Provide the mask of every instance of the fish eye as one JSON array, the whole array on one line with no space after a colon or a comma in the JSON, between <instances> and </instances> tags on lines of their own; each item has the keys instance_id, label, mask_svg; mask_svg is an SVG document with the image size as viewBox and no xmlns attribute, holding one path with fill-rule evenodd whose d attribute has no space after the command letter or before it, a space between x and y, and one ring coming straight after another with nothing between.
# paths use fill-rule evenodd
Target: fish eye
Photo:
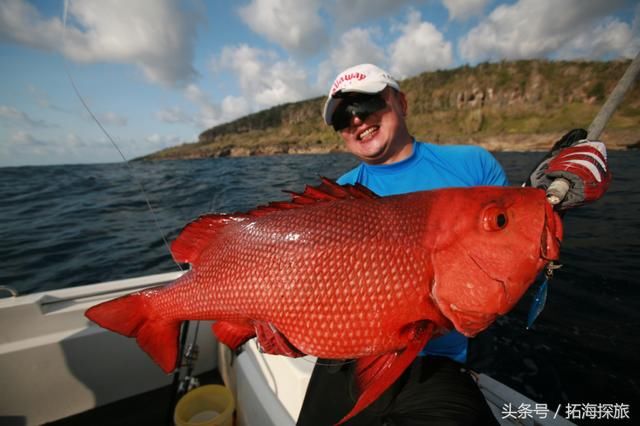
<instances>
[{"instance_id":1,"label":"fish eye","mask_svg":"<svg viewBox=\"0 0 640 426\"><path fill-rule=\"evenodd\" d=\"M508 222L508 218L507 213L504 209L497 207L493 206L486 209L483 214L483 226L485 230L490 231L498 231L503 229L507 226Z\"/></svg>"}]
</instances>

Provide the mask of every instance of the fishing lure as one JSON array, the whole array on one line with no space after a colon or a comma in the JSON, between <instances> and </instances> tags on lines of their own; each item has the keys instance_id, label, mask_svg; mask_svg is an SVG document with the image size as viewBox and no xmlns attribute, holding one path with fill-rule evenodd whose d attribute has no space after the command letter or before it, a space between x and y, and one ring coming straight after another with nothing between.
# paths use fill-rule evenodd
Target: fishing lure
<instances>
[{"instance_id":1,"label":"fishing lure","mask_svg":"<svg viewBox=\"0 0 640 426\"><path fill-rule=\"evenodd\" d=\"M537 318L544 309L547 299L549 279L553 277L553 272L563 266L562 265L551 262L547 265L544 274L544 279L537 290L533 301L529 310L526 329L530 329Z\"/></svg>"}]
</instances>

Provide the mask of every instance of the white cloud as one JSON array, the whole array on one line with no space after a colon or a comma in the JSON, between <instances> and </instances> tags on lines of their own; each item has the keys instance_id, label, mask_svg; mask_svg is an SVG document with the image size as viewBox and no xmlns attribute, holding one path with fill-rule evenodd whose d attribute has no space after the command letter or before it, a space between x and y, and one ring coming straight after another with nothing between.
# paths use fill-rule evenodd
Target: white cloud
<instances>
[{"instance_id":1,"label":"white cloud","mask_svg":"<svg viewBox=\"0 0 640 426\"><path fill-rule=\"evenodd\" d=\"M316 75L315 92L319 92L323 94L327 93L332 82L339 73L352 66L363 63L372 63L384 68L387 62L383 48L375 40L381 37L382 33L380 29L375 27L365 28L356 27L342 34L338 41L329 53L329 58L318 66Z\"/></svg>"},{"instance_id":2,"label":"white cloud","mask_svg":"<svg viewBox=\"0 0 640 426\"><path fill-rule=\"evenodd\" d=\"M181 142L180 138L176 136L172 136L162 135L155 133L148 136L144 138L145 145L144 147L144 151L149 152L159 150L173 146L177 145ZM142 149L142 146L137 148Z\"/></svg>"},{"instance_id":3,"label":"white cloud","mask_svg":"<svg viewBox=\"0 0 640 426\"><path fill-rule=\"evenodd\" d=\"M332 80L338 73L351 66L362 63L372 63L384 68L390 67L389 71L397 78L405 78L424 71L445 68L451 66L453 62L452 46L436 28L430 23L422 21L420 13L414 10L409 11L406 23L399 25L395 25L390 30L400 32L400 36L385 49L378 40L383 40L383 31L376 27L361 28L357 27L346 32L341 35L335 47L331 50L328 61L323 62L318 69L318 75L317 86L321 88L323 93L327 90ZM380 6L385 2L379 2Z\"/></svg>"},{"instance_id":4,"label":"white cloud","mask_svg":"<svg viewBox=\"0 0 640 426\"><path fill-rule=\"evenodd\" d=\"M237 118L247 114L250 112L250 106L247 100L240 96L228 96L223 99L221 104L222 112L223 117Z\"/></svg>"},{"instance_id":5,"label":"white cloud","mask_svg":"<svg viewBox=\"0 0 640 426\"><path fill-rule=\"evenodd\" d=\"M385 68L386 61L384 49L373 40L381 34L379 28L354 28L342 34L338 42L329 53L329 59L321 63L317 69L316 92L326 93L329 89L330 85L335 77L345 69L358 64L365 63L372 63Z\"/></svg>"},{"instance_id":6,"label":"white cloud","mask_svg":"<svg viewBox=\"0 0 640 426\"><path fill-rule=\"evenodd\" d=\"M380 30L376 28L354 28L344 33L340 38L338 45L334 47L330 54L330 60L336 69L336 74L349 67L355 65L362 63L371 63L383 66L385 61L384 49L373 39L380 35Z\"/></svg>"},{"instance_id":7,"label":"white cloud","mask_svg":"<svg viewBox=\"0 0 640 426\"><path fill-rule=\"evenodd\" d=\"M618 0L609 1L587 0L519 0L516 4L499 6L484 20L467 34L459 43L459 49L462 57L471 61L532 58L538 57L569 58L581 57L596 58L604 54L627 54L629 44L634 43L630 26L606 15L614 12L623 2Z\"/></svg>"},{"instance_id":8,"label":"white cloud","mask_svg":"<svg viewBox=\"0 0 640 426\"><path fill-rule=\"evenodd\" d=\"M400 79L415 75L421 72L447 68L453 64L452 44L445 40L444 36L432 23L421 21L421 14L414 10L409 13L407 23L400 30L402 34L390 47L391 65L390 73Z\"/></svg>"},{"instance_id":9,"label":"white cloud","mask_svg":"<svg viewBox=\"0 0 640 426\"><path fill-rule=\"evenodd\" d=\"M107 112L99 114L98 118L101 123L104 124L121 127L128 125L128 119L125 117L114 112Z\"/></svg>"},{"instance_id":10,"label":"white cloud","mask_svg":"<svg viewBox=\"0 0 640 426\"><path fill-rule=\"evenodd\" d=\"M451 22L455 20L463 21L471 17L482 13L489 0L442 0L444 6L448 9Z\"/></svg>"},{"instance_id":11,"label":"white cloud","mask_svg":"<svg viewBox=\"0 0 640 426\"><path fill-rule=\"evenodd\" d=\"M246 99L242 97L228 96L223 99L221 104L217 104L212 101L209 95L198 86L194 84L190 84L185 88L184 93L185 97L197 106L199 110L198 114L194 117L177 108L166 109L156 114L157 118L165 122L194 124L198 129L203 130L222 123L227 122L252 112Z\"/></svg>"},{"instance_id":12,"label":"white cloud","mask_svg":"<svg viewBox=\"0 0 640 426\"><path fill-rule=\"evenodd\" d=\"M319 12L321 0L313 0L301 1L295 0L253 0L250 4L239 9L239 15L252 30L293 53L300 54L312 54L325 45L328 39Z\"/></svg>"},{"instance_id":13,"label":"white cloud","mask_svg":"<svg viewBox=\"0 0 640 426\"><path fill-rule=\"evenodd\" d=\"M35 102L39 107L44 108L55 111L66 113L71 113L68 109L62 107L51 102L48 93L41 89L35 84L28 84L26 88L30 96Z\"/></svg>"},{"instance_id":14,"label":"white cloud","mask_svg":"<svg viewBox=\"0 0 640 426\"><path fill-rule=\"evenodd\" d=\"M193 123L193 119L190 115L186 113L181 109L177 107L171 107L159 111L155 113L155 118L160 121L166 123L174 124L179 123L186 123L191 124Z\"/></svg>"},{"instance_id":15,"label":"white cloud","mask_svg":"<svg viewBox=\"0 0 640 426\"><path fill-rule=\"evenodd\" d=\"M219 106L212 102L209 95L203 91L200 87L194 84L190 84L185 88L184 93L185 97L199 108L198 114L193 121L195 122L196 126L203 129L221 123L223 119L220 110Z\"/></svg>"},{"instance_id":16,"label":"white cloud","mask_svg":"<svg viewBox=\"0 0 640 426\"><path fill-rule=\"evenodd\" d=\"M215 62L214 69L220 71L224 70L231 71L238 81L242 94L249 106L263 108L285 103L298 101L308 98L312 92L308 83L306 71L292 60L282 60L273 52L255 48L244 44L236 47L225 47L220 56ZM231 99L226 102L229 108L236 109L243 104L237 99Z\"/></svg>"},{"instance_id":17,"label":"white cloud","mask_svg":"<svg viewBox=\"0 0 640 426\"><path fill-rule=\"evenodd\" d=\"M73 132L68 132L64 138L65 142L66 140L66 145L72 148L84 148L89 147L89 144L83 139L80 136ZM101 144L99 145L102 147L105 145Z\"/></svg>"},{"instance_id":18,"label":"white cloud","mask_svg":"<svg viewBox=\"0 0 640 426\"><path fill-rule=\"evenodd\" d=\"M203 105L206 104L210 104L210 100L209 95L201 90L200 87L195 84L188 84L184 90L185 97L189 100L194 103Z\"/></svg>"},{"instance_id":19,"label":"white cloud","mask_svg":"<svg viewBox=\"0 0 640 426\"><path fill-rule=\"evenodd\" d=\"M54 18L47 20L41 16L35 7L23 0L8 0L0 3L0 39L10 41L16 42L40 49L53 50L56 43L61 45L64 29L60 19Z\"/></svg>"},{"instance_id":20,"label":"white cloud","mask_svg":"<svg viewBox=\"0 0 640 426\"><path fill-rule=\"evenodd\" d=\"M44 18L34 7L23 0L9 0L0 3L0 39L5 39L37 49L56 51L77 62L111 62L136 64L150 81L167 85L179 85L191 80L197 74L192 66L196 30L201 19L194 2L182 3L172 0L86 0L69 2L66 32L60 18Z\"/></svg>"},{"instance_id":21,"label":"white cloud","mask_svg":"<svg viewBox=\"0 0 640 426\"><path fill-rule=\"evenodd\" d=\"M0 105L0 117L6 119L18 121L29 120L24 112L19 111L15 108L4 105Z\"/></svg>"},{"instance_id":22,"label":"white cloud","mask_svg":"<svg viewBox=\"0 0 640 426\"><path fill-rule=\"evenodd\" d=\"M576 58L588 56L593 58L597 58L612 52L624 52L626 46L630 43L632 36L630 27L625 23L615 20L608 20L594 27L592 31L579 34L559 48L557 55L562 58Z\"/></svg>"},{"instance_id":23,"label":"white cloud","mask_svg":"<svg viewBox=\"0 0 640 426\"><path fill-rule=\"evenodd\" d=\"M9 144L16 146L44 147L48 144L44 141L37 139L30 133L22 130L17 130L19 131L12 132L8 138Z\"/></svg>"},{"instance_id":24,"label":"white cloud","mask_svg":"<svg viewBox=\"0 0 640 426\"><path fill-rule=\"evenodd\" d=\"M88 158L104 161L114 160L113 149L106 144L100 142L88 143L74 133L58 136L52 136L48 134L43 137L35 135L30 132L22 130L18 130L9 134L6 139L6 143L0 144L0 166L6 166L50 164L65 164L86 162Z\"/></svg>"},{"instance_id":25,"label":"white cloud","mask_svg":"<svg viewBox=\"0 0 640 426\"><path fill-rule=\"evenodd\" d=\"M5 142L0 144L0 167L5 166L52 164L65 164L95 162L116 162L122 160L118 152L108 140L104 137L88 139L74 132L52 134L51 132L33 132L22 130L16 130L9 133L5 139ZM118 140L118 147L124 154L125 158L129 159L180 143L181 139L176 136L165 136L156 134L145 138L127 138Z\"/></svg>"},{"instance_id":26,"label":"white cloud","mask_svg":"<svg viewBox=\"0 0 640 426\"><path fill-rule=\"evenodd\" d=\"M35 128L43 128L58 127L54 125L49 123L48 123L43 120L34 119L30 117L26 112L20 111L15 108L4 105L0 105L0 119L17 124L25 124L28 126Z\"/></svg>"},{"instance_id":27,"label":"white cloud","mask_svg":"<svg viewBox=\"0 0 640 426\"><path fill-rule=\"evenodd\" d=\"M407 5L412 4L424 3L424 1L416 0L335 0L335 7L329 8L331 14L336 21L337 28L344 28L372 20L378 18L390 16Z\"/></svg>"}]
</instances>

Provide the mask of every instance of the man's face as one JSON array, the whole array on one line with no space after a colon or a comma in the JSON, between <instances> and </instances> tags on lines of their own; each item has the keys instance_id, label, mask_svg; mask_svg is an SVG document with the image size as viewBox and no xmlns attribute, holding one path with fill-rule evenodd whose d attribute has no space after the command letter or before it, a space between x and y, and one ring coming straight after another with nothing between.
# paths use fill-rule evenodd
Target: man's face
<instances>
[{"instance_id":1,"label":"man's face","mask_svg":"<svg viewBox=\"0 0 640 426\"><path fill-rule=\"evenodd\" d=\"M386 103L384 108L367 116L364 120L355 115L350 117L349 125L339 131L349 151L363 161L369 164L389 164L397 161L399 152L412 140L408 132L404 118L407 110L407 104L403 93L397 92L390 88L386 88L379 94ZM358 96L354 92L353 96Z\"/></svg>"}]
</instances>

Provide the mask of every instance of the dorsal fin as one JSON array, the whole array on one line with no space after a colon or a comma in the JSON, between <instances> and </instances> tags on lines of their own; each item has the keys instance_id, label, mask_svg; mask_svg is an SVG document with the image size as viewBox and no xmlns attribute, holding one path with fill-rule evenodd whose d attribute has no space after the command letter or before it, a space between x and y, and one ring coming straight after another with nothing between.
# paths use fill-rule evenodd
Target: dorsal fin
<instances>
[{"instance_id":1,"label":"dorsal fin","mask_svg":"<svg viewBox=\"0 0 640 426\"><path fill-rule=\"evenodd\" d=\"M345 185L340 185L333 180L325 177L321 177L321 184L316 186L307 185L302 193L284 190L291 195L291 201L284 201L272 202L267 205L258 207L246 214L253 216L262 216L277 211L300 208L308 205L345 199L362 199L367 198L372 199L380 197L362 185L358 183L354 185L349 184Z\"/></svg>"},{"instance_id":2,"label":"dorsal fin","mask_svg":"<svg viewBox=\"0 0 640 426\"><path fill-rule=\"evenodd\" d=\"M307 185L302 193L298 193L290 191L284 191L291 194L291 200L272 202L267 205L258 207L246 213L222 214L209 214L201 216L187 225L181 232L171 245L171 252L177 262L194 264L204 249L210 244L220 228L228 224L246 220L252 217L260 217L279 211L302 208L318 203L323 203L346 199L352 199L379 198L376 194L360 184L342 186L330 179L321 176L321 184L317 186L311 186Z\"/></svg>"},{"instance_id":3,"label":"dorsal fin","mask_svg":"<svg viewBox=\"0 0 640 426\"><path fill-rule=\"evenodd\" d=\"M292 202L296 203L299 201L303 204L308 204L320 201L330 201L340 199L345 199L380 198L369 189L358 183L354 185L349 184L345 185L341 185L330 179L325 177L321 177L321 184L317 186L306 186L302 194L286 191L292 194Z\"/></svg>"},{"instance_id":4,"label":"dorsal fin","mask_svg":"<svg viewBox=\"0 0 640 426\"><path fill-rule=\"evenodd\" d=\"M194 264L206 246L210 244L212 240L218 232L220 228L228 224L245 220L249 217L245 214L207 214L200 217L186 225L178 236L171 244L171 252L176 262Z\"/></svg>"}]
</instances>

